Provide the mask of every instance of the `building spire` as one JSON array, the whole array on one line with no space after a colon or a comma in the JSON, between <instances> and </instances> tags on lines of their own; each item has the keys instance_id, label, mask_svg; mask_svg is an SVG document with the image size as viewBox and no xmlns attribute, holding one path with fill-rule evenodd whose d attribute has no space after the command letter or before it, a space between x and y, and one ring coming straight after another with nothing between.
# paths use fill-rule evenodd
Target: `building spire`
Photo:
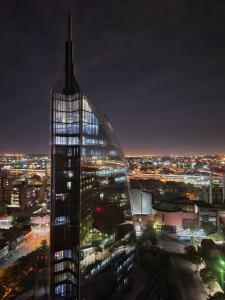
<instances>
[{"instance_id":1,"label":"building spire","mask_svg":"<svg viewBox=\"0 0 225 300\"><path fill-rule=\"evenodd\" d=\"M70 12L68 12L67 19L67 40L65 46L65 86L63 90L64 93L67 94L72 94L79 91L79 86L75 79L74 69L73 54L72 32L72 17Z\"/></svg>"}]
</instances>

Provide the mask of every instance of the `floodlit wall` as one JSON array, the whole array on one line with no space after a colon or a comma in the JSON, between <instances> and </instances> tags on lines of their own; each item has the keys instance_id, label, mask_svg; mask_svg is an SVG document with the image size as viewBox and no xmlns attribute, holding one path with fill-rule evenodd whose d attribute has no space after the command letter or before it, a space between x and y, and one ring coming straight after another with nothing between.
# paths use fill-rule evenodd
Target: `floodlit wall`
<instances>
[{"instance_id":1,"label":"floodlit wall","mask_svg":"<svg viewBox=\"0 0 225 300\"><path fill-rule=\"evenodd\" d=\"M135 215L147 215L152 214L152 196L149 192L143 191L139 189L131 189L131 202L132 214Z\"/></svg>"}]
</instances>

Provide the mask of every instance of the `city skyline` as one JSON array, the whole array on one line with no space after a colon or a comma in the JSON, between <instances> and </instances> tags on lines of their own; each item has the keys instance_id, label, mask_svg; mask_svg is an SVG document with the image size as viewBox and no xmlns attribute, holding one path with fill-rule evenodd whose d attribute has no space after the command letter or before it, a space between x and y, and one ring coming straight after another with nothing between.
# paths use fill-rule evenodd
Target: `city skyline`
<instances>
[{"instance_id":1,"label":"city skyline","mask_svg":"<svg viewBox=\"0 0 225 300\"><path fill-rule=\"evenodd\" d=\"M74 16L74 28L76 39L75 51L77 58L76 68L81 85L112 122L126 155L155 154L197 154L224 153L225 143L223 136L225 129L223 119L225 87L225 60L223 54L225 46L225 23L224 18L225 4L221 2L201 1L189 1L189 4L181 3L177 0L170 4L163 0L156 3L145 1L138 7L136 1L129 2L129 11L126 3L122 4L117 0L110 4L99 3L98 9L85 10L84 4L78 0L75 6L71 0L64 3L55 0L53 8L51 3L26 1L21 6L10 0L2 4L2 13L0 31L2 42L0 61L2 67L1 78L1 92L2 98L0 127L2 126L0 152L47 152L49 144L48 123L48 88L61 75L61 69L55 62L58 57L63 58L63 47L56 42L62 40L65 33L63 22L66 11L70 8ZM93 4L89 1L85 5L91 8ZM120 110L116 109L119 104Z\"/></svg>"},{"instance_id":2,"label":"city skyline","mask_svg":"<svg viewBox=\"0 0 225 300\"><path fill-rule=\"evenodd\" d=\"M224 121L225 98L225 2L208 0L109 1L74 0L26 0L22 1L8 0L1 4L0 33L1 38L0 57L1 115L0 172L0 299L85 300L139 300L150 299L173 300L190 300L225 299L225 125Z\"/></svg>"}]
</instances>

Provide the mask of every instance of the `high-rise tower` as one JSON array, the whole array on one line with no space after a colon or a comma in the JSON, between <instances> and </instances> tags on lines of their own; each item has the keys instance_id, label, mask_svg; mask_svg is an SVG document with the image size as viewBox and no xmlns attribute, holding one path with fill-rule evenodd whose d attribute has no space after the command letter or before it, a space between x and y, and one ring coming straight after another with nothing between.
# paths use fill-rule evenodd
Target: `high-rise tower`
<instances>
[{"instance_id":1,"label":"high-rise tower","mask_svg":"<svg viewBox=\"0 0 225 300\"><path fill-rule=\"evenodd\" d=\"M130 277L134 256L134 240L125 163L123 154L108 120L105 116L98 113L93 105L82 92L75 78L73 58L72 29L72 21L69 13L67 29L67 39L65 47L65 67L63 79L58 82L51 92L51 216L50 243L50 299L72 299L81 300L109 299L113 294L114 300L130 287Z\"/></svg>"}]
</instances>

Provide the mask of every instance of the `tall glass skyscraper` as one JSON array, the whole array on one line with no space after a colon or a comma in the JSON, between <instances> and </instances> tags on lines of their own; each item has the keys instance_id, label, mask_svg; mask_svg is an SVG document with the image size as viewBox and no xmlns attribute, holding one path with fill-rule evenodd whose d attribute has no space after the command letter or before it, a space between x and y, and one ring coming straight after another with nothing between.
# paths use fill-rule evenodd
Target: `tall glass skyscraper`
<instances>
[{"instance_id":1,"label":"tall glass skyscraper","mask_svg":"<svg viewBox=\"0 0 225 300\"><path fill-rule=\"evenodd\" d=\"M68 14L68 35L65 48L65 73L63 79L58 82L51 93L51 205L50 256L50 299L75 299L79 300L110 299L120 299L131 283L131 273L134 257L135 245L129 198L129 193L124 156L115 136L109 120L98 112L94 106L81 90L76 80L74 72L71 16Z\"/></svg>"}]
</instances>

